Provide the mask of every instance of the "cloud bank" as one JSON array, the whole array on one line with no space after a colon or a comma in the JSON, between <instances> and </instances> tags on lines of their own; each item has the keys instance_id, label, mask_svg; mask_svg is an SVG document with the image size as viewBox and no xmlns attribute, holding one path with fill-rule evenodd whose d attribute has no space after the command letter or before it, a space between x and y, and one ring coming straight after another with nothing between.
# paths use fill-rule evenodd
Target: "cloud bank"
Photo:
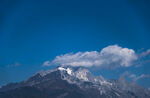
<instances>
[{"instance_id":1,"label":"cloud bank","mask_svg":"<svg viewBox=\"0 0 150 98\"><path fill-rule=\"evenodd\" d=\"M136 55L134 50L133 49L123 48L117 45L111 45L109 46L104 48L100 51L90 51L90 52L88 51L84 52L70 53L58 56L56 56L56 58L52 61L51 62L47 61L46 61L44 65L47 66L54 65L67 66L80 67L78 66L85 67L91 67L95 66L102 67L108 66L123 67L127 67L132 66L133 62L138 58Z\"/></svg>"}]
</instances>

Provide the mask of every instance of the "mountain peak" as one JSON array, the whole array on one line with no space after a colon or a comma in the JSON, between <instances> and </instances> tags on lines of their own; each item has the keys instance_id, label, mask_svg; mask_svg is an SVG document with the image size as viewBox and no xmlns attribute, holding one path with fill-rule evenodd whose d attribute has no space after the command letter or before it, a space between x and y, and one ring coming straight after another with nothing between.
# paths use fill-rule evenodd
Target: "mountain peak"
<instances>
[{"instance_id":1,"label":"mountain peak","mask_svg":"<svg viewBox=\"0 0 150 98\"><path fill-rule=\"evenodd\" d=\"M62 71L66 71L69 75L72 75L72 69L70 68L58 67L58 70Z\"/></svg>"},{"instance_id":2,"label":"mountain peak","mask_svg":"<svg viewBox=\"0 0 150 98\"><path fill-rule=\"evenodd\" d=\"M92 98L92 97L96 98L100 98L100 97L104 98L108 97L117 98L133 98L137 97L142 98L150 98L150 94L147 90L136 84L131 83L127 83L122 79L114 80L105 80L101 75L99 76L93 76L91 72L87 69L83 68L66 67L60 66L60 67L50 70L45 71L43 70L42 70L38 72L34 75L25 81L23 81L19 83L12 83L7 85L0 88L0 98L10 98L9 96L11 96L12 92L14 92L18 94L24 94L24 92L29 92L27 91L31 90L28 95L34 96L33 92L40 93L42 97L38 97L41 98L46 98L50 97L55 98L59 96L65 95L69 97L74 96L73 92L74 94L76 91L76 98ZM20 98L15 94L13 95L16 96L12 98ZM7 96L8 95L8 97L4 97L2 96ZM43 96L47 96L48 97L43 97ZM30 98L34 98L32 97L27 97Z\"/></svg>"},{"instance_id":3,"label":"mountain peak","mask_svg":"<svg viewBox=\"0 0 150 98\"><path fill-rule=\"evenodd\" d=\"M64 78L65 76L65 79L75 78L80 80L83 81L90 81L88 82L93 81L93 79L94 79L92 75L89 71L90 70L88 70L84 68L79 68L65 67L58 67L58 70L62 72L61 75L62 73ZM67 74L71 76L69 77L65 74L63 72L67 73Z\"/></svg>"}]
</instances>

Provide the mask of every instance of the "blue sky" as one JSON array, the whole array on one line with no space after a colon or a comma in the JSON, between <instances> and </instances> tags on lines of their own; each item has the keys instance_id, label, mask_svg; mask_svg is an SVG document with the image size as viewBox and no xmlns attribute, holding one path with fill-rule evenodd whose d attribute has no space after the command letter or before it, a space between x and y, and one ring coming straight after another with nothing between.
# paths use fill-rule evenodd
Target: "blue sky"
<instances>
[{"instance_id":1,"label":"blue sky","mask_svg":"<svg viewBox=\"0 0 150 98\"><path fill-rule=\"evenodd\" d=\"M42 69L49 69L54 66L46 67L42 66L43 62L49 60L51 61L58 55L64 54L72 52L76 53L80 51L80 52L91 51L100 51L105 47L116 44L122 47L133 49L136 53L143 52L150 49L150 44L149 46L150 38L150 1L148 0L91 0L93 1L85 0L77 0L73 1L69 0L44 0L46 1L38 0L39 1L31 0L5 0L0 2L0 47L0 85L6 84L6 83L24 80L36 72ZM138 67L132 67L112 69L100 69L93 73L96 74L101 74L107 78L117 78L117 75L128 71L139 76L142 74L150 74L149 62L145 62L142 66ZM138 82L145 87L150 87L150 79L147 78L143 81ZM147 57L143 59L150 59Z\"/></svg>"}]
</instances>

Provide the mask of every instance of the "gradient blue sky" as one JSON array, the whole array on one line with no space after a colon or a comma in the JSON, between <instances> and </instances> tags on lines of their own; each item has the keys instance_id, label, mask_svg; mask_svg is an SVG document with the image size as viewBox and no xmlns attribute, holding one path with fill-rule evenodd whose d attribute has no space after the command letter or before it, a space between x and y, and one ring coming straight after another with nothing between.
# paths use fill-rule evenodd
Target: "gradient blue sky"
<instances>
[{"instance_id":1,"label":"gradient blue sky","mask_svg":"<svg viewBox=\"0 0 150 98\"><path fill-rule=\"evenodd\" d=\"M42 67L43 62L47 60L52 60L58 55L67 53L71 52L86 51L99 51L106 46L111 45L117 44L120 46L130 48L135 50L136 52L141 51L145 51L150 48L150 0L84 0L86 1L80 0L41 0L1 0L0 3L0 53L0 85L6 84L6 83L24 80L36 72L42 69L48 69L52 67ZM136 75L145 74L150 74L150 63L146 63L141 67L136 68L131 67L112 70L105 69L97 71L93 74L101 74L107 78L117 78L117 75L122 73L126 71L130 71ZM150 87L150 78L143 81L138 82L145 87Z\"/></svg>"}]
</instances>

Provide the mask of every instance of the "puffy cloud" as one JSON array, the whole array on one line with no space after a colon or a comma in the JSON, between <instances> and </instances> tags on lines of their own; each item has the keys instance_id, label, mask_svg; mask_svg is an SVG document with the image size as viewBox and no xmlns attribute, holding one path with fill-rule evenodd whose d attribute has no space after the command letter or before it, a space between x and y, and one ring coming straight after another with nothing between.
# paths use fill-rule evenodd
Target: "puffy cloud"
<instances>
[{"instance_id":1,"label":"puffy cloud","mask_svg":"<svg viewBox=\"0 0 150 98\"><path fill-rule=\"evenodd\" d=\"M101 50L100 52L96 51L92 51L88 52L89 51L84 52L70 53L58 56L56 56L56 57L51 63L48 61L44 62L44 64L42 64L48 66L52 64L55 65L68 66L72 66L76 67L79 66L86 67L99 66L103 67L108 66L113 66L117 67L121 66L123 67L127 67L132 65L133 61L137 60L137 57L134 50L133 49L123 48L117 45L113 45L106 47Z\"/></svg>"},{"instance_id":2,"label":"puffy cloud","mask_svg":"<svg viewBox=\"0 0 150 98\"><path fill-rule=\"evenodd\" d=\"M111 45L113 46L109 46L103 49L102 50L100 53L102 56L102 58L103 56L108 64L109 64L113 63L111 64L115 63L113 64L119 64L121 66L125 66L126 67L131 66L133 61L138 59L137 58L137 57L134 50L133 49L123 48L116 45Z\"/></svg>"},{"instance_id":3,"label":"puffy cloud","mask_svg":"<svg viewBox=\"0 0 150 98\"><path fill-rule=\"evenodd\" d=\"M97 62L99 58L99 53L97 51L93 51L91 52L79 52L74 54L72 53L67 54L59 56L58 56L51 62L54 64L58 65L62 65L65 66L63 65L76 66L84 66L89 67L97 64L95 63Z\"/></svg>"}]
</instances>

